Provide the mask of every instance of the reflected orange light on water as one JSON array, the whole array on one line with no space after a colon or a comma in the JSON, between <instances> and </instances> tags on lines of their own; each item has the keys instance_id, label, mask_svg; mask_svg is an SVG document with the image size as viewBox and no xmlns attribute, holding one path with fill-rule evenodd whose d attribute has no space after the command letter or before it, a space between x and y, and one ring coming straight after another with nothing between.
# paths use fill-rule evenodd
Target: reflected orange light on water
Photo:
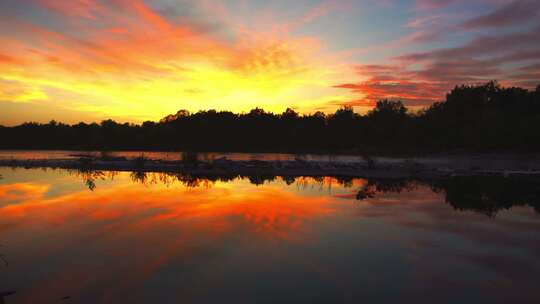
<instances>
[{"instance_id":1,"label":"reflected orange light on water","mask_svg":"<svg viewBox=\"0 0 540 304\"><path fill-rule=\"evenodd\" d=\"M395 276L407 278L398 288L423 299L426 284L432 284L435 292L450 296L458 289L488 291L476 282L490 280L502 285L509 280L519 282L513 290L521 294L528 294L536 288L529 270L538 265L536 232L539 226L536 210L522 206L500 212L495 219L486 215L482 206L469 206L463 201L445 202L442 194L422 183L324 177L270 177L254 176L242 178L228 176L201 178L176 174L49 170L7 170L0 167L0 254L9 260L9 267L0 270L0 289L18 291L7 303L52 303L68 295L77 303L159 303L162 297L179 302L217 302L224 298L247 297L259 303L259 296L282 289L281 298L287 300L298 290L305 294L326 292L328 300L355 290L355 298L364 297L372 291L395 288ZM486 273L480 280L451 272L455 269ZM448 277L440 273L450 274L452 280L462 283L454 289L448 290ZM499 256L503 250L518 250L515 254ZM374 195L354 195L371 188ZM503 273L502 277L492 277L493 270ZM365 290L355 289L360 283ZM496 253L490 248L502 248ZM496 261L488 265L483 261Z\"/></svg>"},{"instance_id":2,"label":"reflected orange light on water","mask_svg":"<svg viewBox=\"0 0 540 304\"><path fill-rule=\"evenodd\" d=\"M17 183L19 184L0 185L0 199L3 204L8 203L18 202L32 200L41 198L46 193L49 188L48 185L43 184L23 183Z\"/></svg>"},{"instance_id":3,"label":"reflected orange light on water","mask_svg":"<svg viewBox=\"0 0 540 304\"><path fill-rule=\"evenodd\" d=\"M128 181L104 186L93 192L86 189L69 192L54 196L46 195L50 185L43 183L19 183L0 186L0 200L5 201L12 201L17 203L7 205L0 209L0 214L4 222L13 222L20 226L59 224L66 225L62 229L97 225L101 229L112 229L117 233L134 233L158 227L170 229L178 225L189 225L191 230L210 232L217 235L235 230L237 226L248 227L250 231L271 238L288 239L291 232L302 228L303 223L317 217L325 216L333 212L329 198L303 196L293 191L284 191L277 184L267 185L263 188L257 188L245 182L237 183L228 183L220 182L200 188L190 188L182 185L166 183L153 184L143 187ZM116 180L127 181L127 174L121 174ZM331 184L332 180L323 180L321 184Z\"/></svg>"},{"instance_id":4,"label":"reflected orange light on water","mask_svg":"<svg viewBox=\"0 0 540 304\"><path fill-rule=\"evenodd\" d=\"M31 303L47 297L52 290L56 293L76 293L93 282L110 279L120 272L127 272L129 279L119 283L121 288L130 288L146 281L159 270L176 261L208 255L214 247L224 246L232 239L253 239L271 243L282 242L304 243L310 241L313 220L335 214L331 196L307 196L296 187L308 187L310 179L304 179L296 186L287 187L282 181L270 183L262 187L253 186L246 180L238 180L234 183L205 181L207 186L192 188L167 179L161 174L149 174L146 186L133 182L129 173L118 173L112 183L100 182L94 191L87 190L79 178L67 177L80 186L75 189L62 189L67 184L65 176L49 182L25 182L0 185L0 201L8 203L0 207L0 237L9 235L11 244L41 244L34 254L35 259L44 259L63 254L66 248L91 247L107 248L106 252L94 253L95 263L112 259L121 259L120 263L97 270L91 267L63 268L57 270L26 293L26 303ZM323 179L318 185L324 187L332 183L333 179ZM105 297L117 298L111 289Z\"/></svg>"}]
</instances>

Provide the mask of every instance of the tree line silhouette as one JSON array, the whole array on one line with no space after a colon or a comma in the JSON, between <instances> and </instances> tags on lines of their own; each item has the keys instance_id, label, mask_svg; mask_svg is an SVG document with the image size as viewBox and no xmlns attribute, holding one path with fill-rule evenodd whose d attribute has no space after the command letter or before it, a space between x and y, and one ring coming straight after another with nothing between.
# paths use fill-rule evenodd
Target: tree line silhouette
<instances>
[{"instance_id":1,"label":"tree line silhouette","mask_svg":"<svg viewBox=\"0 0 540 304\"><path fill-rule=\"evenodd\" d=\"M158 122L147 121L141 124L119 123L112 120L106 120L99 123L81 123L70 125L53 121L46 124L31 122L12 127L0 126L0 149L70 149L93 150L161 150L275 152L330 152L437 151L459 150L476 151L523 151L540 150L540 84L534 91L516 87L503 87L494 82L479 85L459 85L446 95L446 99L418 112L411 112L401 101L380 100L372 110L364 115L356 114L351 107L342 107L332 114L317 113L301 115L290 108L280 114L270 113L258 108L246 113L237 114L227 111L201 111L192 114L185 110L167 116Z\"/></svg>"}]
</instances>

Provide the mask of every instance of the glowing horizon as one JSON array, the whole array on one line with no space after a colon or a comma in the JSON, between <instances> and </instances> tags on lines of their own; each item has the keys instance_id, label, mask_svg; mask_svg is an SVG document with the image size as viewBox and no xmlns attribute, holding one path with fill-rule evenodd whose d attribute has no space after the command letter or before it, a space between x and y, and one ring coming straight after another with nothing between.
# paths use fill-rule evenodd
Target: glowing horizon
<instances>
[{"instance_id":1,"label":"glowing horizon","mask_svg":"<svg viewBox=\"0 0 540 304\"><path fill-rule=\"evenodd\" d=\"M97 121L110 118L121 121L137 122L160 119L183 108L192 112L211 109L244 112L257 107L279 113L290 107L302 113L331 112L343 105L350 105L360 112L366 111L380 98L400 98L410 107L422 107L442 98L453 85L498 79L507 84L531 88L540 82L540 24L532 18L540 15L540 5L534 1L439 0L337 1L274 1L270 4L262 1L111 0L34 0L22 1L6 0L0 7L0 125L11 125L27 121L46 122L53 119L69 123ZM528 14L532 21L524 22L523 14ZM376 22L383 17L387 23Z\"/></svg>"}]
</instances>

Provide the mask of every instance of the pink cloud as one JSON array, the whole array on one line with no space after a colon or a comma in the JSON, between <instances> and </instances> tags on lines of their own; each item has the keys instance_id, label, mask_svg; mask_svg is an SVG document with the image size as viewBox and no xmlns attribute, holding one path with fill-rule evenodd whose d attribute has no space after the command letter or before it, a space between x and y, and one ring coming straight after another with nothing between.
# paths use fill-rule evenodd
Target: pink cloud
<instances>
[{"instance_id":1,"label":"pink cloud","mask_svg":"<svg viewBox=\"0 0 540 304\"><path fill-rule=\"evenodd\" d=\"M354 68L363 81L339 84L334 87L349 90L362 96L358 98L366 104L372 104L377 100L389 98L402 100L409 106L424 106L443 99L445 94L456 85L468 83L480 83L496 79L507 85L517 85L531 89L540 84L540 27L524 32L515 32L503 35L486 35L474 38L469 42L457 47L436 49L423 52L405 54L394 58L388 63L380 65L361 65ZM514 66L525 63L525 66L517 69L512 69L507 66ZM350 105L356 105L362 103L357 100L351 100Z\"/></svg>"},{"instance_id":2,"label":"pink cloud","mask_svg":"<svg viewBox=\"0 0 540 304\"><path fill-rule=\"evenodd\" d=\"M461 4L482 3L492 5L503 5L515 0L416 0L415 5L416 9L421 10L431 10L440 9L456 4Z\"/></svg>"},{"instance_id":3,"label":"pink cloud","mask_svg":"<svg viewBox=\"0 0 540 304\"><path fill-rule=\"evenodd\" d=\"M518 32L502 35L486 35L477 37L465 44L459 47L438 49L431 51L408 54L396 57L399 61L414 62L431 60L435 59L454 58L458 57L465 58L503 53L524 47L540 47L540 26L526 32Z\"/></svg>"},{"instance_id":4,"label":"pink cloud","mask_svg":"<svg viewBox=\"0 0 540 304\"><path fill-rule=\"evenodd\" d=\"M459 1L460 0L416 0L416 7L419 9L425 10L432 9L438 9L455 3Z\"/></svg>"},{"instance_id":5,"label":"pink cloud","mask_svg":"<svg viewBox=\"0 0 540 304\"><path fill-rule=\"evenodd\" d=\"M506 5L502 6L487 14L473 18L463 23L461 27L465 29L471 29L489 27L513 26L529 22L540 16L540 1L534 0L516 0Z\"/></svg>"},{"instance_id":6,"label":"pink cloud","mask_svg":"<svg viewBox=\"0 0 540 304\"><path fill-rule=\"evenodd\" d=\"M334 11L340 10L350 6L350 1L338 1L334 0L332 1L327 1L320 4L314 7L310 10L302 17L302 22L306 23L310 22L318 18L325 16Z\"/></svg>"},{"instance_id":7,"label":"pink cloud","mask_svg":"<svg viewBox=\"0 0 540 304\"><path fill-rule=\"evenodd\" d=\"M98 11L103 9L100 3L96 0L71 0L67 1L49 0L38 0L38 3L45 8L59 13L63 15L79 17L94 19Z\"/></svg>"}]
</instances>

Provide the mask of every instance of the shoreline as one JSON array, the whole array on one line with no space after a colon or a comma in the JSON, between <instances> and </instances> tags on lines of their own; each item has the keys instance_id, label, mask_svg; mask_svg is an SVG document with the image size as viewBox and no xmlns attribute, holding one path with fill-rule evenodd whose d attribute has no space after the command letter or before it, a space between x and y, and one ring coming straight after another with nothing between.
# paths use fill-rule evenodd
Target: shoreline
<instances>
[{"instance_id":1,"label":"shoreline","mask_svg":"<svg viewBox=\"0 0 540 304\"><path fill-rule=\"evenodd\" d=\"M179 173L193 175L218 176L229 175L243 175L306 176L335 176L377 178L440 178L462 176L490 176L513 177L540 177L540 160L524 161L509 161L505 159L477 159L471 158L466 161L449 158L442 162L427 158L405 159L391 159L371 161L349 162L326 162L298 160L288 161L269 161L257 160L241 161L222 158L210 161L185 162L181 161L154 160L143 158L128 159L124 158L103 159L87 157L66 159L0 159L0 167L25 168L41 168L68 169L86 171L98 170L112 171L158 172Z\"/></svg>"}]
</instances>

